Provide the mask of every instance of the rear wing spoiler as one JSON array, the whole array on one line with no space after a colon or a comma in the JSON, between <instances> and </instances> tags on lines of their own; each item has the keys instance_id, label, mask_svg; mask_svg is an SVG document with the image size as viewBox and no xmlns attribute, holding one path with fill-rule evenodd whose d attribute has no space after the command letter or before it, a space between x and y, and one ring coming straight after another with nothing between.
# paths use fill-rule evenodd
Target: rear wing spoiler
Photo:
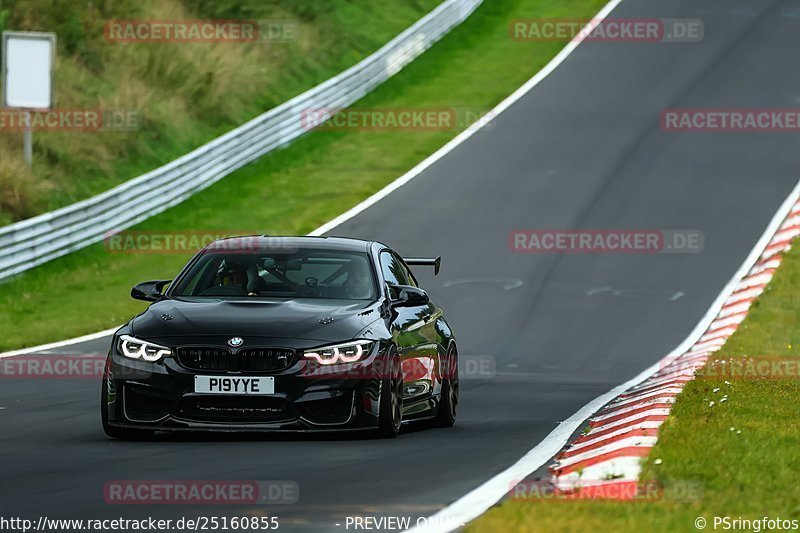
<instances>
[{"instance_id":1,"label":"rear wing spoiler","mask_svg":"<svg viewBox=\"0 0 800 533\"><path fill-rule=\"evenodd\" d=\"M405 263L410 266L434 266L434 275L438 275L440 269L441 263L441 256L438 256L434 258L404 258Z\"/></svg>"}]
</instances>

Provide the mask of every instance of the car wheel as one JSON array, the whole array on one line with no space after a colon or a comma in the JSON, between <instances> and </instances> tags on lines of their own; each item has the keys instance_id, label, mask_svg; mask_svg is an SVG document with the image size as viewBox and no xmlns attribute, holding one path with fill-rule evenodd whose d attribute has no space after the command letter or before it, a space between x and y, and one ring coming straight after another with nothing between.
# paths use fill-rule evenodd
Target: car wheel
<instances>
[{"instance_id":1,"label":"car wheel","mask_svg":"<svg viewBox=\"0 0 800 533\"><path fill-rule=\"evenodd\" d=\"M153 437L155 431L131 428L123 428L110 426L108 420L108 380L104 377L102 381L101 392L101 417L103 429L107 436L117 439L126 440L148 440Z\"/></svg>"},{"instance_id":2,"label":"car wheel","mask_svg":"<svg viewBox=\"0 0 800 533\"><path fill-rule=\"evenodd\" d=\"M455 424L456 418L459 394L458 365L456 347L452 344L447 353L446 360L446 365L447 369L446 376L443 380L441 393L438 411L435 420L435 425L441 427L450 427Z\"/></svg>"},{"instance_id":3,"label":"car wheel","mask_svg":"<svg viewBox=\"0 0 800 533\"><path fill-rule=\"evenodd\" d=\"M402 366L399 357L395 351L389 357L389 377L382 380L381 387L379 422L379 427L378 432L379 436L386 438L393 438L397 436L400 430L402 423L402 418L403 400L402 395L403 381Z\"/></svg>"}]
</instances>

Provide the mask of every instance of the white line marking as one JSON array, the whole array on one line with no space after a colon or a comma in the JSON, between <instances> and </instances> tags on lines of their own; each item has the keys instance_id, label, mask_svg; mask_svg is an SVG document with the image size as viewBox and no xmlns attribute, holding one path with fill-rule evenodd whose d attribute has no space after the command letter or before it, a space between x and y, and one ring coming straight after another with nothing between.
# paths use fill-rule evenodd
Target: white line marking
<instances>
[{"instance_id":1,"label":"white line marking","mask_svg":"<svg viewBox=\"0 0 800 533\"><path fill-rule=\"evenodd\" d=\"M434 153L421 162L411 170L368 198L344 213L324 224L308 235L319 236L344 223L378 202L413 179L494 120L498 116L535 87L555 70L577 47L584 38L569 43L538 72L522 86L500 103L487 114L491 118L478 120ZM604 6L592 20L598 22L602 21L622 0L612 0Z\"/></svg>"},{"instance_id":2,"label":"white line marking","mask_svg":"<svg viewBox=\"0 0 800 533\"><path fill-rule=\"evenodd\" d=\"M78 337L70 339L32 347L1 353L0 354L0 358L4 358L27 354L34 353L78 343L98 339L112 334L121 326L116 326L116 327L106 330Z\"/></svg>"},{"instance_id":3,"label":"white line marking","mask_svg":"<svg viewBox=\"0 0 800 533\"><path fill-rule=\"evenodd\" d=\"M390 194L410 181L488 124L498 115L507 109L555 70L574 50L581 41L573 41L566 46L544 67L523 85L489 112L487 116L475 122L462 132L405 174L399 177L382 189L342 214L327 222L308 234L310 236L320 236L354 217ZM118 326L111 329L63 341L8 352L0 353L0 358L31 353L43 349L54 348L95 339L111 334L122 326ZM607 5L603 7L593 20L602 21L622 0L611 0Z\"/></svg>"},{"instance_id":4,"label":"white line marking","mask_svg":"<svg viewBox=\"0 0 800 533\"><path fill-rule=\"evenodd\" d=\"M612 400L632 387L641 383L659 370L664 362L658 362L628 381L590 402L566 420L557 425L555 429L518 461L462 497L428 518L427 526L411 528L409 532L437 532L446 533L455 529L447 524L470 522L482 514L506 495L513 485L540 468L559 452L586 419ZM734 274L690 334L673 350L661 360L673 359L689 350L706 331L726 301L748 273L767 246L800 195L800 182L798 182L773 216L767 227L740 267ZM612 0L597 17L605 16L622 0ZM638 472L638 457L634 467L629 468Z\"/></svg>"},{"instance_id":5,"label":"white line marking","mask_svg":"<svg viewBox=\"0 0 800 533\"><path fill-rule=\"evenodd\" d=\"M588 403L565 421L558 424L554 430L517 462L429 518L429 523L438 522L440 526L415 527L407 531L448 532L457 528L444 525L457 523L464 524L476 518L502 498L510 489L510 483L520 480L539 468L565 445L570 437L587 418L625 391L642 382L659 369L660 364L656 363L633 378ZM796 201L800 187L799 182L776 213L764 233L743 264L727 284L699 323L684 341L666 357L674 357L687 350L707 328L738 282L752 266ZM349 220L384 198L410 181L492 121L480 120L469 127L405 174L357 205L311 232L309 236L319 236ZM536 86L557 68L581 44L581 40L569 43L544 67L530 79L491 111L492 119L507 109ZM119 327L72 339L0 354L0 358L23 354L95 339L112 334ZM593 19L600 23L622 0L610 0Z\"/></svg>"},{"instance_id":6,"label":"white line marking","mask_svg":"<svg viewBox=\"0 0 800 533\"><path fill-rule=\"evenodd\" d=\"M342 214L327 222L308 234L310 236L320 236L354 217L390 194L410 181L488 124L498 115L507 109L537 85L558 67L574 50L581 41L574 41L569 43L544 67L523 85L494 108L486 116L474 123L431 155L418 164L405 174L399 177L382 189ZM43 349L54 348L95 339L111 334L122 326L118 326L111 329L67 340L34 347L17 350L0 354L0 358L9 357L31 353ZM619 4L621 0L612 0L593 18L599 22L604 18Z\"/></svg>"}]
</instances>

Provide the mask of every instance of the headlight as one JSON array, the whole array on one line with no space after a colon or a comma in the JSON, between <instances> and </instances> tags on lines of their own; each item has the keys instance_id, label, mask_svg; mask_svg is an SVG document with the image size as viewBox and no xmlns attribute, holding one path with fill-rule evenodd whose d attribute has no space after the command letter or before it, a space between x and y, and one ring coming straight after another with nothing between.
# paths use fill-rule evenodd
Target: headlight
<instances>
[{"instance_id":1,"label":"headlight","mask_svg":"<svg viewBox=\"0 0 800 533\"><path fill-rule=\"evenodd\" d=\"M304 357L315 361L323 365L331 365L339 363L352 363L366 358L371 352L374 342L366 340L356 340L346 343L322 347L304 351Z\"/></svg>"},{"instance_id":2,"label":"headlight","mask_svg":"<svg viewBox=\"0 0 800 533\"><path fill-rule=\"evenodd\" d=\"M153 343L141 340L128 335L122 335L119 339L119 348L123 355L129 358L136 359L142 359L146 361L153 362L160 360L161 358L170 356L172 353L170 348Z\"/></svg>"}]
</instances>

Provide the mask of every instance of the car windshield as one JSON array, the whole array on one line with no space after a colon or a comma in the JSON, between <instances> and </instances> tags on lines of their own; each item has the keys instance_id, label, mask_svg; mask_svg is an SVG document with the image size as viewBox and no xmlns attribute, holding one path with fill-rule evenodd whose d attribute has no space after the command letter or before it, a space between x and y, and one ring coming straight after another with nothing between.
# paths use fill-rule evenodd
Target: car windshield
<instances>
[{"instance_id":1,"label":"car windshield","mask_svg":"<svg viewBox=\"0 0 800 533\"><path fill-rule=\"evenodd\" d=\"M356 300L375 300L376 288L372 268L366 253L305 249L289 252L207 252L195 262L187 273L171 291L171 296L204 297L216 297L318 298Z\"/></svg>"}]
</instances>

